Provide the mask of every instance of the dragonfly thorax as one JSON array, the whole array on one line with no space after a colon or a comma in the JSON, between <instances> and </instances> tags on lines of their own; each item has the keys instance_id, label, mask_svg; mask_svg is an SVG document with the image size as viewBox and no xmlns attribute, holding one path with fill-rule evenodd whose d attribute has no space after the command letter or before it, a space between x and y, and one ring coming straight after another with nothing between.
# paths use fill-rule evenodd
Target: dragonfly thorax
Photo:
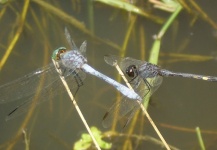
<instances>
[{"instance_id":1,"label":"dragonfly thorax","mask_svg":"<svg viewBox=\"0 0 217 150\"><path fill-rule=\"evenodd\" d=\"M139 67L139 71L138 71L140 76L143 78L152 78L157 76L158 74L159 76L159 72L160 68L156 65L146 62L146 63L142 65Z\"/></svg>"},{"instance_id":2,"label":"dragonfly thorax","mask_svg":"<svg viewBox=\"0 0 217 150\"><path fill-rule=\"evenodd\" d=\"M60 56L62 64L67 68L82 68L83 64L86 64L87 63L87 59L78 51L76 50L72 50L70 51L66 51L66 52L61 54Z\"/></svg>"}]
</instances>

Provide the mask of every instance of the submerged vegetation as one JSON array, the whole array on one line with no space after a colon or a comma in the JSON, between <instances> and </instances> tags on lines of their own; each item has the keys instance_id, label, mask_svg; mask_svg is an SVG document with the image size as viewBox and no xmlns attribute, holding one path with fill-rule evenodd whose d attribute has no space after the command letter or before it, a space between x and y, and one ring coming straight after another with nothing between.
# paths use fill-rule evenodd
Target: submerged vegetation
<instances>
[{"instance_id":1,"label":"submerged vegetation","mask_svg":"<svg viewBox=\"0 0 217 150\"><path fill-rule=\"evenodd\" d=\"M63 46L67 47L67 41L65 40L64 29L66 27L71 31L74 40L80 42L87 40L88 45L87 49L87 58L92 64L97 66L102 63L104 55L109 53L124 57L131 55L136 56L137 59L146 60L151 63L171 66L172 64L187 63L191 64L194 63L210 62L215 63L216 57L213 47L203 51L191 50L194 45L203 46L201 41L192 41L191 37L192 31L188 31L189 29L198 28L205 31L212 28L212 37L210 41L206 39L205 35L198 35L198 37L210 43L205 44L212 45L216 39L216 33L217 25L213 19L213 9L211 1L208 8L202 8L204 1L172 0L70 0L65 1L45 0L27 0L19 1L2 0L0 3L0 21L1 31L0 36L1 40L0 45L0 80L2 84L10 78L16 78L27 70L29 71L33 68L41 67L51 62L51 52L58 47ZM117 122L114 121L111 128L104 129L101 124L103 115L110 106L102 102L111 101L115 98L115 102L121 100L120 92L115 96L110 95L110 89L105 85L99 88L96 78L92 81L87 83L85 82L84 91L78 93L75 98L78 102L89 125L97 127L90 127L101 149L141 149L145 147L147 149L162 149L162 147L168 147L164 149L210 149L202 139L203 134L216 136L216 131L199 129L199 128L181 126L168 123L166 124L157 119L155 114L153 121L157 120L156 126L163 131L162 135L168 144L162 142L154 131L141 111L137 111L125 129L120 129ZM0 148L9 150L16 149L21 147L27 149L43 149L53 149L57 147L60 149L96 149L91 137L86 132L84 127L74 111L73 106L69 103L64 105L63 101L67 101L67 94L61 93L56 103L51 100L46 105L42 112L38 111L34 105L23 117L6 122L2 119L1 124L16 124L16 126L8 125L8 128L13 128L9 134L4 132L7 125L0 127L0 131L2 134ZM176 141L174 135L167 133L176 131L183 132L181 136L187 139L185 142ZM150 96L146 95L143 106L147 109L152 101L149 102ZM112 68L103 63L103 70L110 70L106 72L111 73ZM209 143L209 147L217 147L214 140ZM194 139L189 138L189 134L199 137ZM115 80L121 82L121 78L119 74ZM37 93L32 100L37 102ZM38 83L40 88L43 84ZM8 78L8 74L13 75ZM201 22L202 26L198 26Z\"/></svg>"}]
</instances>

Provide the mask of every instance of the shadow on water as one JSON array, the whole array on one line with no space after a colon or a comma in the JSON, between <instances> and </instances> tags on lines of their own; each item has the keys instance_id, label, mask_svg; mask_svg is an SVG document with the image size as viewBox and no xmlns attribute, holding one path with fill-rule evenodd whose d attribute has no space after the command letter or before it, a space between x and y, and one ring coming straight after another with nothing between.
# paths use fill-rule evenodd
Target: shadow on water
<instances>
[{"instance_id":1,"label":"shadow on water","mask_svg":"<svg viewBox=\"0 0 217 150\"><path fill-rule=\"evenodd\" d=\"M155 8L154 2L146 2L142 0L130 0L118 3L109 3L99 0L95 1L75 0L61 2L52 0L27 0L22 2L10 1L1 2L0 25L1 29L0 38L0 55L1 59L0 66L0 85L4 84L27 74L50 63L52 51L62 46L69 48L64 33L64 26L68 28L78 48L85 39L87 43L87 55L88 63L101 72L113 78L118 75L116 70L105 63L103 58L105 54L111 54L143 60L148 60L154 40L153 36L157 34L165 22L174 11L169 12ZM169 145L173 145L175 149L199 149L199 144L194 127L200 127L206 149L216 149L216 140L217 128L216 111L217 83L189 79L168 77L164 79L163 83L151 98L152 105L147 109ZM5 116L25 99L0 104L0 149L23 149L28 146L32 149L72 149L75 142L79 140L86 130L66 93L61 93L36 107L32 107L27 113L16 117L6 122ZM183 0L179 0L183 8L180 13L172 23L161 40L158 64L168 70L206 75L217 76L216 63L216 38L216 25L212 19L216 14L216 1L207 2L205 6L203 1L191 2ZM139 111L128 125L123 131L117 130L115 121L112 128L106 129L102 127L102 119L104 114L120 96L113 87L109 86L104 82L94 77L87 75L83 85L75 97L89 125L95 126L102 131L103 140L113 144L112 149L162 149L160 140L147 120ZM39 89L43 87L43 78L38 84ZM37 102L37 93L33 99ZM121 7L123 3L125 8Z\"/></svg>"}]
</instances>

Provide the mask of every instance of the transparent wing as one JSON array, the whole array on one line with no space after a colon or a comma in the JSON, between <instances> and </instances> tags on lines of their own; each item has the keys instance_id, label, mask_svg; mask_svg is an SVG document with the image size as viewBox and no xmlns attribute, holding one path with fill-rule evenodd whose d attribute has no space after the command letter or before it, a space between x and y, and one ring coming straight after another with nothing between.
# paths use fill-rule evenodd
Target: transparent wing
<instances>
[{"instance_id":1,"label":"transparent wing","mask_svg":"<svg viewBox=\"0 0 217 150\"><path fill-rule=\"evenodd\" d=\"M49 91L49 88L54 85L53 83L57 80L59 80L59 77L53 64L53 62L45 67L38 69L35 71L22 77L8 83L0 86L0 103L5 103L17 100L22 99L29 96L33 95L36 91L42 91L44 90ZM81 71L79 72L77 71L78 76L83 80L85 78L85 74ZM71 68L66 74L66 76L68 76L74 72ZM76 85L74 84L71 86L75 87ZM45 95L42 96L46 97Z\"/></svg>"},{"instance_id":2,"label":"transparent wing","mask_svg":"<svg viewBox=\"0 0 217 150\"><path fill-rule=\"evenodd\" d=\"M145 91L139 95L142 97L144 97L144 94L145 93L149 90L150 90L151 94L152 94L158 89L161 84L163 80L164 79L160 76L156 76L152 78L143 79L145 78L143 78L139 75L135 78L132 80L130 79L126 73L126 70L129 66L134 65L138 68L144 64L145 63L146 63L145 61L137 60L129 57L123 58L113 55L105 55L104 58L105 62L110 65L113 66L117 63L121 69L125 76L128 80L128 81L137 93L139 91L136 89L144 89L141 91ZM150 85L150 89L147 88L148 84ZM142 82L146 83L145 84L141 85Z\"/></svg>"},{"instance_id":3,"label":"transparent wing","mask_svg":"<svg viewBox=\"0 0 217 150\"><path fill-rule=\"evenodd\" d=\"M81 45L79 50L82 55L86 58L86 50L87 42L85 40Z\"/></svg>"},{"instance_id":4,"label":"transparent wing","mask_svg":"<svg viewBox=\"0 0 217 150\"><path fill-rule=\"evenodd\" d=\"M39 69L23 77L9 83L1 86L0 89L0 99L2 103L9 102L15 100L21 99L23 102L10 112L7 118L8 119L10 119L14 117L19 115L28 110L32 103L37 104L38 104L44 101L51 99L57 95L65 91L65 88L64 88L57 72L53 63L52 63L47 66ZM60 69L62 70L63 75L68 83L71 90L72 89L77 88L83 85L83 81L85 77L85 73L79 69L71 68L64 68L62 65ZM35 95L37 95L37 102L33 101Z\"/></svg>"},{"instance_id":5,"label":"transparent wing","mask_svg":"<svg viewBox=\"0 0 217 150\"><path fill-rule=\"evenodd\" d=\"M103 127L107 128L111 126L113 122L114 121L120 123L123 128L126 126L134 115L136 111L140 108L140 101L136 100L128 99L127 97L123 97L120 102L115 103L105 114L103 118L103 123L102 121ZM156 78L149 81L151 85L155 87L156 88L151 88L149 91L149 89L145 83L142 78L139 78L139 81L136 86L135 84L133 88L144 100L144 98L149 92L150 95L154 93L160 85L162 81L162 77L158 77L158 75Z\"/></svg>"},{"instance_id":6,"label":"transparent wing","mask_svg":"<svg viewBox=\"0 0 217 150\"><path fill-rule=\"evenodd\" d=\"M71 36L66 26L65 28L65 36L68 43L72 51L73 50L78 50L78 48L77 48L75 43L74 42L71 38Z\"/></svg>"},{"instance_id":7,"label":"transparent wing","mask_svg":"<svg viewBox=\"0 0 217 150\"><path fill-rule=\"evenodd\" d=\"M130 100L126 97L121 100L121 101L114 104L106 113L103 118L103 123L102 121L103 127L107 128L111 126L114 120L116 122L120 121L119 122L123 128L127 125L129 121L132 117L136 110L138 110L139 106L138 102L135 100Z\"/></svg>"},{"instance_id":8,"label":"transparent wing","mask_svg":"<svg viewBox=\"0 0 217 150\"><path fill-rule=\"evenodd\" d=\"M57 93L59 94L63 92L65 90L60 90L59 92L59 88L60 88L64 89L64 87L62 87L62 83L61 83L59 78L57 78L57 80L52 82L50 86L48 86L42 90L35 94L30 95L32 96L25 97L25 101L19 105L14 108L14 109L10 111L6 118L6 122L7 121L20 115L28 111L32 105L37 105L43 102L44 101L51 99L57 95ZM59 87L58 86L59 83Z\"/></svg>"},{"instance_id":9,"label":"transparent wing","mask_svg":"<svg viewBox=\"0 0 217 150\"><path fill-rule=\"evenodd\" d=\"M117 121L124 122L123 128L126 126L134 115L137 109L138 110L140 106L139 101L132 100L127 98L128 97L124 97L120 102L116 103L108 110L103 118L103 126L107 128L108 127L110 127L113 121ZM158 89L162 82L162 78L161 76L157 76L149 79L144 79L140 77L142 76L137 76L135 79L130 82L129 82L135 91L144 99L144 97L148 94L152 94ZM117 56L111 55L104 56L105 62L114 67L116 62L118 64L125 75L127 77L125 73L126 68L131 65L135 65L138 67L146 62L138 60L136 60L128 57L126 58L121 58Z\"/></svg>"},{"instance_id":10,"label":"transparent wing","mask_svg":"<svg viewBox=\"0 0 217 150\"><path fill-rule=\"evenodd\" d=\"M11 116L25 112L31 104L34 96L36 92L38 96L38 99L37 104L49 99L49 95L50 96L52 92L53 97L54 96L60 93L64 90L60 81L59 76L53 63L51 63L45 67L38 69L32 73L28 74L23 77L11 82L4 85L0 86L0 103L4 103L12 101L21 99L25 100L22 104L18 106L12 111L8 114ZM63 60L60 60L59 64L60 64L59 68L63 74L67 81L68 80L70 79L69 83L68 83L71 89L78 87L83 84L82 82L85 77L85 73L78 69L77 70L75 65L71 65L69 69L63 66L61 62ZM72 49L78 50L75 44L72 40L67 28L65 28L65 35L68 42ZM86 49L86 42L85 43L84 41L79 50L83 53L85 53ZM76 59L72 61L76 62Z\"/></svg>"},{"instance_id":11,"label":"transparent wing","mask_svg":"<svg viewBox=\"0 0 217 150\"><path fill-rule=\"evenodd\" d=\"M37 70L18 79L8 83L1 86L0 87L0 103L4 103L20 99L31 95L35 93L36 92L38 87L43 86L49 86L49 84L56 80L58 76L54 66L53 63L51 63L45 67L38 69Z\"/></svg>"},{"instance_id":12,"label":"transparent wing","mask_svg":"<svg viewBox=\"0 0 217 150\"><path fill-rule=\"evenodd\" d=\"M128 79L129 83L133 84L131 83L136 84L138 81L137 82L138 78L135 78L133 82L131 82L131 77L130 79L126 73L127 68L132 65L135 65L137 69L138 68L146 62L144 61L137 60L129 57L124 58L113 55L107 55L103 57L105 58L104 59L106 63L112 66L115 66L117 64L121 69L127 79Z\"/></svg>"},{"instance_id":13,"label":"transparent wing","mask_svg":"<svg viewBox=\"0 0 217 150\"><path fill-rule=\"evenodd\" d=\"M125 72L126 68L130 65L134 64L139 66L145 63L145 61L137 60L129 57L123 58L118 56L112 55L105 55L104 58L105 62L110 65L113 66L114 66L116 62L120 67L120 68L124 70L121 71Z\"/></svg>"},{"instance_id":14,"label":"transparent wing","mask_svg":"<svg viewBox=\"0 0 217 150\"><path fill-rule=\"evenodd\" d=\"M85 41L81 44L80 49L78 49L75 43L72 39L70 34L66 26L65 29L65 36L68 43L71 49L71 50L75 50L79 51L86 59L86 50L87 42Z\"/></svg>"},{"instance_id":15,"label":"transparent wing","mask_svg":"<svg viewBox=\"0 0 217 150\"><path fill-rule=\"evenodd\" d=\"M44 87L44 89L40 91L35 95L36 94L29 95L29 96L25 98L25 101L9 112L8 117L7 115L6 120L9 120L14 118L28 111L32 106L33 105L37 105L45 101L54 99L58 94L61 94L65 92L65 88L62 83L58 75L56 79L57 80L52 81L48 86ZM75 70L72 74L65 77L65 78L71 90L75 88L79 88L79 86L83 85L83 79L85 78L85 74L81 71L79 71L79 72Z\"/></svg>"}]
</instances>

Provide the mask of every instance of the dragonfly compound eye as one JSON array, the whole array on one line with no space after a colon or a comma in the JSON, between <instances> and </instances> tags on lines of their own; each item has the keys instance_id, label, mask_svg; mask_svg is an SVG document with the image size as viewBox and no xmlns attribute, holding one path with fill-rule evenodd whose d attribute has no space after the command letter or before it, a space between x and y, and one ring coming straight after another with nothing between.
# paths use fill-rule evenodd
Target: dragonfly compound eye
<instances>
[{"instance_id":1,"label":"dragonfly compound eye","mask_svg":"<svg viewBox=\"0 0 217 150\"><path fill-rule=\"evenodd\" d=\"M56 55L56 60L60 60L60 55L66 52L66 49L59 49Z\"/></svg>"},{"instance_id":2,"label":"dragonfly compound eye","mask_svg":"<svg viewBox=\"0 0 217 150\"><path fill-rule=\"evenodd\" d=\"M65 47L61 47L57 49L53 52L52 57L52 59L56 60L60 60L60 56L61 54L66 52L66 48Z\"/></svg>"},{"instance_id":3,"label":"dragonfly compound eye","mask_svg":"<svg viewBox=\"0 0 217 150\"><path fill-rule=\"evenodd\" d=\"M133 78L134 77L137 75L137 69L135 65L130 65L128 68L127 66L126 73L128 76Z\"/></svg>"}]
</instances>

